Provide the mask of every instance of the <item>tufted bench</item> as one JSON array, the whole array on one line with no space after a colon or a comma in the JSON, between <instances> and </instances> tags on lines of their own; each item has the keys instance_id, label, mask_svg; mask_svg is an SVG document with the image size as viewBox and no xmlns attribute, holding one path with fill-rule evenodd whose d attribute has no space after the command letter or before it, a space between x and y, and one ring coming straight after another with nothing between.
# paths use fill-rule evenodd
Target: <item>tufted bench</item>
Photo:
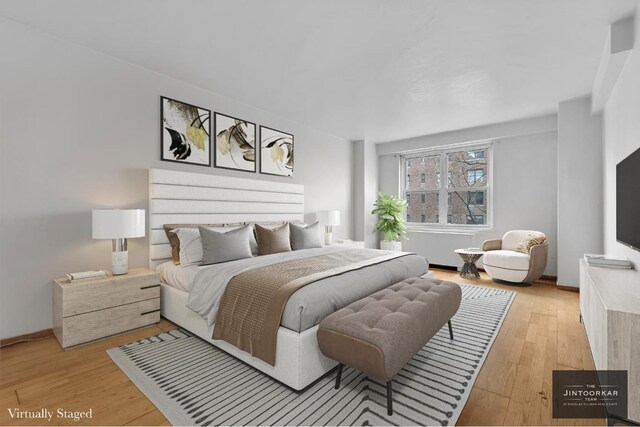
<instances>
[{"instance_id":1,"label":"tufted bench","mask_svg":"<svg viewBox=\"0 0 640 427\"><path fill-rule=\"evenodd\" d=\"M387 390L387 409L390 416L392 412L392 379L406 364L444 325L448 323L450 338L454 339L450 320L460 307L461 297L461 289L456 283L424 278L409 278L351 304L327 317L320 323L317 335L319 347L324 355L339 362L335 388L339 388L343 364L355 368L370 376L386 382Z\"/></svg>"}]
</instances>

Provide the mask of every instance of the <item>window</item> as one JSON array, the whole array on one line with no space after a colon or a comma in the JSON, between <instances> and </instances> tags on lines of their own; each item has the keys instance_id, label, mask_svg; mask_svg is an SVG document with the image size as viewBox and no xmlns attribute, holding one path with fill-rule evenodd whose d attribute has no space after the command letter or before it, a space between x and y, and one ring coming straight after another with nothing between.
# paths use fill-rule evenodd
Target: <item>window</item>
<instances>
[{"instance_id":1,"label":"window","mask_svg":"<svg viewBox=\"0 0 640 427\"><path fill-rule=\"evenodd\" d=\"M411 161L409 160L408 159L406 167L409 168L411 165Z\"/></svg>"},{"instance_id":2,"label":"window","mask_svg":"<svg viewBox=\"0 0 640 427\"><path fill-rule=\"evenodd\" d=\"M414 167L420 175L420 184L414 188L410 187L410 180L408 176L406 184L402 190L408 201L411 194L419 195L419 205L414 198L414 204L407 207L407 223L413 221L444 227L458 226L465 227L490 225L491 208L490 204L491 200L490 196L491 154L492 146L488 144L483 146L475 145L473 149L465 148L440 149L428 150L401 157L405 172L410 159L421 159L419 164L414 163ZM441 177L447 177L446 181L441 182Z\"/></svg>"},{"instance_id":3,"label":"window","mask_svg":"<svg viewBox=\"0 0 640 427\"><path fill-rule=\"evenodd\" d=\"M406 176L406 181L405 188L408 190L410 187L410 176L408 173Z\"/></svg>"},{"instance_id":4,"label":"window","mask_svg":"<svg viewBox=\"0 0 640 427\"><path fill-rule=\"evenodd\" d=\"M484 204L485 196L485 192L481 191L477 191L473 192L469 192L468 203L471 205L483 206L485 203Z\"/></svg>"},{"instance_id":5,"label":"window","mask_svg":"<svg viewBox=\"0 0 640 427\"><path fill-rule=\"evenodd\" d=\"M407 208L410 204L410 194L406 194L406 202Z\"/></svg>"},{"instance_id":6,"label":"window","mask_svg":"<svg viewBox=\"0 0 640 427\"><path fill-rule=\"evenodd\" d=\"M437 224L440 204L439 198L441 185L439 179L442 160L440 155L420 155L410 158L413 162L413 182L410 187L405 185L404 192L404 197L411 197L413 203L406 208L407 222L413 221L430 224ZM418 174L420 179L419 184L416 185ZM409 159L403 159L405 165Z\"/></svg>"},{"instance_id":7,"label":"window","mask_svg":"<svg viewBox=\"0 0 640 427\"><path fill-rule=\"evenodd\" d=\"M484 178L485 171L482 169L472 169L467 171L467 181L470 187L482 181Z\"/></svg>"},{"instance_id":8,"label":"window","mask_svg":"<svg viewBox=\"0 0 640 427\"><path fill-rule=\"evenodd\" d=\"M484 222L484 216L482 215L467 215L467 224L483 224Z\"/></svg>"},{"instance_id":9,"label":"window","mask_svg":"<svg viewBox=\"0 0 640 427\"><path fill-rule=\"evenodd\" d=\"M467 152L467 156L469 160L484 159L485 157L485 150L473 150Z\"/></svg>"}]
</instances>

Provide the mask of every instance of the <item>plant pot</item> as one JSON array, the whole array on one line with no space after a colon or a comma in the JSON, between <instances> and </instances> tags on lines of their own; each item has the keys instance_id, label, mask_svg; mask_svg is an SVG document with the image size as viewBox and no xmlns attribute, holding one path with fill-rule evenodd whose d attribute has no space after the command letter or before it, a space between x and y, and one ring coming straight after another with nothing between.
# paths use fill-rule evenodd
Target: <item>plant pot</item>
<instances>
[{"instance_id":1,"label":"plant pot","mask_svg":"<svg viewBox=\"0 0 640 427\"><path fill-rule=\"evenodd\" d=\"M402 242L400 241L393 241L381 240L380 242L380 246L381 250L400 252L402 251Z\"/></svg>"}]
</instances>

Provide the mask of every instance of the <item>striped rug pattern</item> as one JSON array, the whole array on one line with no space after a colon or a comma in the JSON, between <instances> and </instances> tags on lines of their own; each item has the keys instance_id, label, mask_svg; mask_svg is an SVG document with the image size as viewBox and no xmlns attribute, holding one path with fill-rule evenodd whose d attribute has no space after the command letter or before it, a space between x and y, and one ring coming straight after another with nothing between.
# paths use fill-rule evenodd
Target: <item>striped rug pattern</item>
<instances>
[{"instance_id":1,"label":"striped rug pattern","mask_svg":"<svg viewBox=\"0 0 640 427\"><path fill-rule=\"evenodd\" d=\"M345 368L340 389L334 390L335 370L302 391L295 391L184 330L175 330L108 350L108 354L122 370L174 425L454 425L468 397L472 386L515 296L515 292L495 289L461 285L463 293L461 308L452 320L455 340L450 341L446 326L422 348L393 381L394 416L386 415L386 386L350 368Z\"/></svg>"}]
</instances>

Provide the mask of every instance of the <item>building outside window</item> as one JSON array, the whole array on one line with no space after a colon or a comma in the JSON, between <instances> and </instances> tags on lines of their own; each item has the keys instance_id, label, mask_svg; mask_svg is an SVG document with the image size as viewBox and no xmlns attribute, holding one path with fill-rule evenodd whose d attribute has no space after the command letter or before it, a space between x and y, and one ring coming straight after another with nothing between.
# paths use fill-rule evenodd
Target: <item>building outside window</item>
<instances>
[{"instance_id":1,"label":"building outside window","mask_svg":"<svg viewBox=\"0 0 640 427\"><path fill-rule=\"evenodd\" d=\"M484 220L484 216L482 215L467 215L467 224L482 224Z\"/></svg>"},{"instance_id":2,"label":"building outside window","mask_svg":"<svg viewBox=\"0 0 640 427\"><path fill-rule=\"evenodd\" d=\"M472 150L467 152L468 154L468 159L471 160L480 159L484 159L485 157L485 151L483 150Z\"/></svg>"},{"instance_id":3,"label":"building outside window","mask_svg":"<svg viewBox=\"0 0 640 427\"><path fill-rule=\"evenodd\" d=\"M413 162L413 176L420 174L420 185L411 185L409 176L402 190L409 201L410 194L420 194L420 203L415 203L407 207L407 222L411 222L411 218L422 223L443 227L463 227L476 226L487 227L491 222L491 200L488 196L491 190L491 156L492 144L476 145L471 149L459 146L451 149L429 149L401 157L401 166L405 168L410 160L420 158L420 162ZM441 182L442 175L447 177L446 182Z\"/></svg>"},{"instance_id":4,"label":"building outside window","mask_svg":"<svg viewBox=\"0 0 640 427\"><path fill-rule=\"evenodd\" d=\"M485 169L472 169L467 171L467 180L469 185L471 186L479 182L483 179L485 173Z\"/></svg>"},{"instance_id":5,"label":"building outside window","mask_svg":"<svg viewBox=\"0 0 640 427\"><path fill-rule=\"evenodd\" d=\"M477 191L473 192L469 192L469 198L468 203L471 204L479 206L483 206L485 204L484 201L484 195L485 193L481 191Z\"/></svg>"}]
</instances>

